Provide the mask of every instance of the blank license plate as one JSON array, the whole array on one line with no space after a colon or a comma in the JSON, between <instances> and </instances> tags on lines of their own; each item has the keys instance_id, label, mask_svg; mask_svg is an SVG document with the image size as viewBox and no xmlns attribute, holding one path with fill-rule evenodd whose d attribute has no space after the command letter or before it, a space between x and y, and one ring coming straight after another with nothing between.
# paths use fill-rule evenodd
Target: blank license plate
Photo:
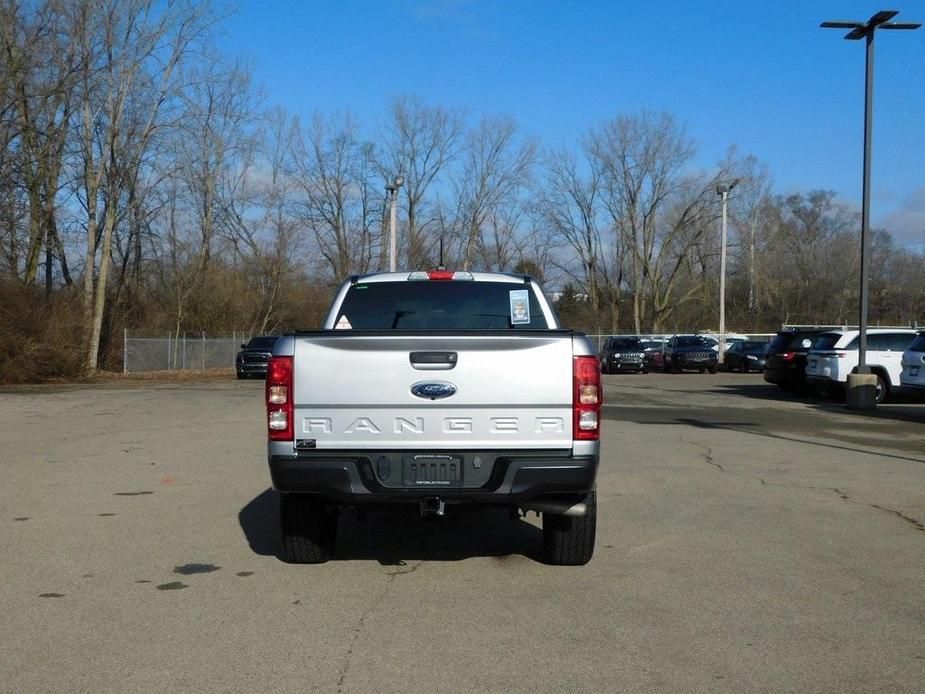
<instances>
[{"instance_id":1,"label":"blank license plate","mask_svg":"<svg viewBox=\"0 0 925 694\"><path fill-rule=\"evenodd\" d=\"M457 487L462 485L462 468L463 460L461 456L433 454L435 455L425 455L405 456L402 460L402 486L423 487Z\"/></svg>"}]
</instances>

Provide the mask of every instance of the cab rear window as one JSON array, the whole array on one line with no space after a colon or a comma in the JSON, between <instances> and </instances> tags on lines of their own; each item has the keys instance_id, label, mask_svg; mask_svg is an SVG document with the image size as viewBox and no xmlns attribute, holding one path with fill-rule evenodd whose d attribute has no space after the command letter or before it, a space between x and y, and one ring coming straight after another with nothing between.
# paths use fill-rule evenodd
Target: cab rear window
<instances>
[{"instance_id":1,"label":"cab rear window","mask_svg":"<svg viewBox=\"0 0 925 694\"><path fill-rule=\"evenodd\" d=\"M355 284L348 290L336 320L336 327L343 329L368 330L526 330L549 329L548 324L530 285L500 282L404 280L395 282L375 282Z\"/></svg>"}]
</instances>

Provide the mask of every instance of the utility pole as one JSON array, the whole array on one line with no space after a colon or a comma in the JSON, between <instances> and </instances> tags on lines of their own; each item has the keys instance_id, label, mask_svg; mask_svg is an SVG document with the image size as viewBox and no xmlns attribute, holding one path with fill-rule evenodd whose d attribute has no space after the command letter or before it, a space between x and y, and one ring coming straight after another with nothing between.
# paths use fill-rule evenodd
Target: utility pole
<instances>
[{"instance_id":1,"label":"utility pole","mask_svg":"<svg viewBox=\"0 0 925 694\"><path fill-rule=\"evenodd\" d=\"M390 205L389 257L389 268L390 272L397 272L397 236L396 232L397 220L397 194L399 189L402 185L404 180L402 175L398 175L394 179L392 183L386 185L386 191L389 197Z\"/></svg>"},{"instance_id":2,"label":"utility pole","mask_svg":"<svg viewBox=\"0 0 925 694\"><path fill-rule=\"evenodd\" d=\"M852 29L844 38L848 40L865 39L866 43L862 196L859 328L859 361L855 371L848 379L847 405L856 409L874 409L876 405L876 393L877 379L872 375L866 361L868 317L868 302L870 195L873 85L874 37L877 29L912 30L921 27L919 23L889 22L899 12L891 10L884 10L872 15L867 22L851 21L827 21L820 24L822 28Z\"/></svg>"},{"instance_id":3,"label":"utility pole","mask_svg":"<svg viewBox=\"0 0 925 694\"><path fill-rule=\"evenodd\" d=\"M732 189L739 183L740 179L736 178L728 184L722 184L716 187L717 194L721 195L722 201L721 257L720 274L719 332L718 363L723 365L726 345L725 312L725 286L727 243L727 206L728 196Z\"/></svg>"}]
</instances>

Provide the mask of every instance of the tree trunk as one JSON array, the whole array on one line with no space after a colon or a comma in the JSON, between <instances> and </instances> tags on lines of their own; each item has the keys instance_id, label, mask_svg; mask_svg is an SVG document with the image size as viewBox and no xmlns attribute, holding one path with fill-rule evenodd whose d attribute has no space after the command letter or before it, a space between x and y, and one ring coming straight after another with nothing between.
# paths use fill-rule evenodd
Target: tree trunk
<instances>
[{"instance_id":1,"label":"tree trunk","mask_svg":"<svg viewBox=\"0 0 925 694\"><path fill-rule=\"evenodd\" d=\"M111 242L115 223L116 211L114 199L107 203L101 247L99 277L97 281L92 306L92 317L90 337L87 355L87 365L92 371L98 368L98 355L105 305L108 274L110 265Z\"/></svg>"}]
</instances>

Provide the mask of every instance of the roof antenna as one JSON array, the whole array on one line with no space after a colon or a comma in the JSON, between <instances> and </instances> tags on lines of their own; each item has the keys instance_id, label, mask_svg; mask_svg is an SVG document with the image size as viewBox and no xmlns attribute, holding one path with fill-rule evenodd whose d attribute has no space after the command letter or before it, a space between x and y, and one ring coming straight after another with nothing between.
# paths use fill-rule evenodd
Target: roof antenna
<instances>
[{"instance_id":1,"label":"roof antenna","mask_svg":"<svg viewBox=\"0 0 925 694\"><path fill-rule=\"evenodd\" d=\"M444 262L444 241L443 236L440 237L439 256L439 262L437 270L447 270Z\"/></svg>"}]
</instances>

